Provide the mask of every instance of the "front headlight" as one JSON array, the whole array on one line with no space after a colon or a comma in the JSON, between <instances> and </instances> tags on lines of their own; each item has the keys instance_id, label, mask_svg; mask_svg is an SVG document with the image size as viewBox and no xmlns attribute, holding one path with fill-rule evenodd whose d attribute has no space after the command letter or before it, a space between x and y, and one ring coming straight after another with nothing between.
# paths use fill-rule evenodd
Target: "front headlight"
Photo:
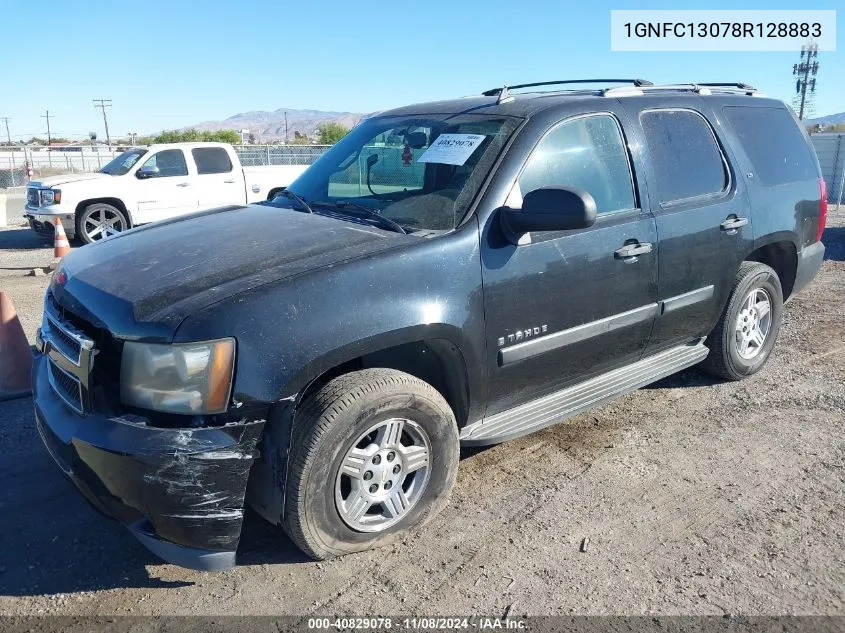
<instances>
[{"instance_id":1,"label":"front headlight","mask_svg":"<svg viewBox=\"0 0 845 633\"><path fill-rule=\"evenodd\" d=\"M232 385L235 354L235 339L228 338L206 342L166 345L129 342L124 344L121 365L120 388L121 400L124 404L157 411L184 414L209 414L226 412Z\"/></svg>"},{"instance_id":2,"label":"front headlight","mask_svg":"<svg viewBox=\"0 0 845 633\"><path fill-rule=\"evenodd\" d=\"M60 203L61 199L61 191L52 189L40 189L40 200L42 205L49 205L56 204Z\"/></svg>"}]
</instances>

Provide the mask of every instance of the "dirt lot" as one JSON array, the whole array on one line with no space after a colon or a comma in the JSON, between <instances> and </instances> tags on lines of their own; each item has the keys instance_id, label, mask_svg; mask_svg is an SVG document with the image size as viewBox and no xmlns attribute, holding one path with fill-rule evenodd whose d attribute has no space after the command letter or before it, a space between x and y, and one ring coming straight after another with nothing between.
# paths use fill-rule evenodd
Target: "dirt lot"
<instances>
[{"instance_id":1,"label":"dirt lot","mask_svg":"<svg viewBox=\"0 0 845 633\"><path fill-rule=\"evenodd\" d=\"M198 573L161 563L119 526L95 514L60 475L39 443L28 399L0 403L0 512L3 521L0 554L0 614L325 614L336 615L481 613L494 615L551 614L845 614L845 302L845 208L831 213L827 234L828 258L814 284L789 304L776 352L764 372L740 384L722 384L692 369L559 426L504 445L464 456L450 506L427 527L398 546L323 563L308 562L281 532L250 515L235 571L217 574ZM48 264L51 254L24 230L0 230L0 287L11 294L30 337L39 323L41 298L49 278L23 276L32 266Z\"/></svg>"}]
</instances>

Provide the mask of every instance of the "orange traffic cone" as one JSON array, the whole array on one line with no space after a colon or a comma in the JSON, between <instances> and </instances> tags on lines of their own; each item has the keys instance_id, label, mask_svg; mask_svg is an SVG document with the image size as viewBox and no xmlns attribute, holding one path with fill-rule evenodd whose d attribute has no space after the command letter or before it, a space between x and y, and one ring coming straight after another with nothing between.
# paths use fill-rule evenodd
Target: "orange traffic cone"
<instances>
[{"instance_id":1,"label":"orange traffic cone","mask_svg":"<svg viewBox=\"0 0 845 633\"><path fill-rule=\"evenodd\" d=\"M57 216L55 220L54 257L55 258L59 258L63 257L70 252L71 248L60 218Z\"/></svg>"},{"instance_id":2,"label":"orange traffic cone","mask_svg":"<svg viewBox=\"0 0 845 633\"><path fill-rule=\"evenodd\" d=\"M31 387L31 378L32 356L30 347L13 304L6 293L0 291L0 400L7 399L28 394Z\"/></svg>"}]
</instances>

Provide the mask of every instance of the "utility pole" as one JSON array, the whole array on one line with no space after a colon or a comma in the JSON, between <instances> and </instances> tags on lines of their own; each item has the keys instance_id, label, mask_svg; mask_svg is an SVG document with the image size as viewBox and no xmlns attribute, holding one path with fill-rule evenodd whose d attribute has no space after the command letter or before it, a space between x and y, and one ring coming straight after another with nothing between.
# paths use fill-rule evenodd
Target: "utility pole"
<instances>
[{"instance_id":1,"label":"utility pole","mask_svg":"<svg viewBox=\"0 0 845 633\"><path fill-rule=\"evenodd\" d=\"M111 108L111 99L95 99L93 100L95 108L99 108L102 110L107 141L107 146L111 149L110 137L109 132L106 112L106 108Z\"/></svg>"},{"instance_id":2,"label":"utility pole","mask_svg":"<svg viewBox=\"0 0 845 633\"><path fill-rule=\"evenodd\" d=\"M284 114L285 124L285 142L287 145L288 141L288 127L287 114L286 110Z\"/></svg>"},{"instance_id":3,"label":"utility pole","mask_svg":"<svg viewBox=\"0 0 845 633\"><path fill-rule=\"evenodd\" d=\"M12 185L15 186L15 174L16 168L14 150L12 147L8 121L9 121L9 117L2 117L5 123L8 144L11 156L12 171L11 173Z\"/></svg>"},{"instance_id":4,"label":"utility pole","mask_svg":"<svg viewBox=\"0 0 845 633\"><path fill-rule=\"evenodd\" d=\"M816 77L819 66L817 59L818 51L818 45L811 43L801 47L801 62L793 65L793 74L796 78L796 96L800 96L799 119L803 121L805 110L812 102L816 88ZM810 93L808 102L808 89Z\"/></svg>"},{"instance_id":5,"label":"utility pole","mask_svg":"<svg viewBox=\"0 0 845 633\"><path fill-rule=\"evenodd\" d=\"M46 118L48 143L47 142L48 146L51 145L50 120L51 116L48 109L45 115L41 115L41 118Z\"/></svg>"}]
</instances>

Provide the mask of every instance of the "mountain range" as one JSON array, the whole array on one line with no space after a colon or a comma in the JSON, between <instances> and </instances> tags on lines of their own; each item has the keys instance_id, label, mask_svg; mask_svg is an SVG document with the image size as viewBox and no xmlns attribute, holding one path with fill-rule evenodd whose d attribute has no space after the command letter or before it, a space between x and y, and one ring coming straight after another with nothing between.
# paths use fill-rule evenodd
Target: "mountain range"
<instances>
[{"instance_id":1,"label":"mountain range","mask_svg":"<svg viewBox=\"0 0 845 633\"><path fill-rule=\"evenodd\" d=\"M845 124L845 112L810 119L805 119L804 121L805 125L810 125L821 124L825 126L832 126Z\"/></svg>"},{"instance_id":2,"label":"mountain range","mask_svg":"<svg viewBox=\"0 0 845 633\"><path fill-rule=\"evenodd\" d=\"M189 127L202 131L233 130L248 130L258 141L285 140L286 128L285 115L287 115L287 137L292 140L297 132L313 138L319 125L326 122L337 122L351 129L363 115L358 113L280 108L273 111L252 111L236 114L220 121L205 121Z\"/></svg>"}]
</instances>

